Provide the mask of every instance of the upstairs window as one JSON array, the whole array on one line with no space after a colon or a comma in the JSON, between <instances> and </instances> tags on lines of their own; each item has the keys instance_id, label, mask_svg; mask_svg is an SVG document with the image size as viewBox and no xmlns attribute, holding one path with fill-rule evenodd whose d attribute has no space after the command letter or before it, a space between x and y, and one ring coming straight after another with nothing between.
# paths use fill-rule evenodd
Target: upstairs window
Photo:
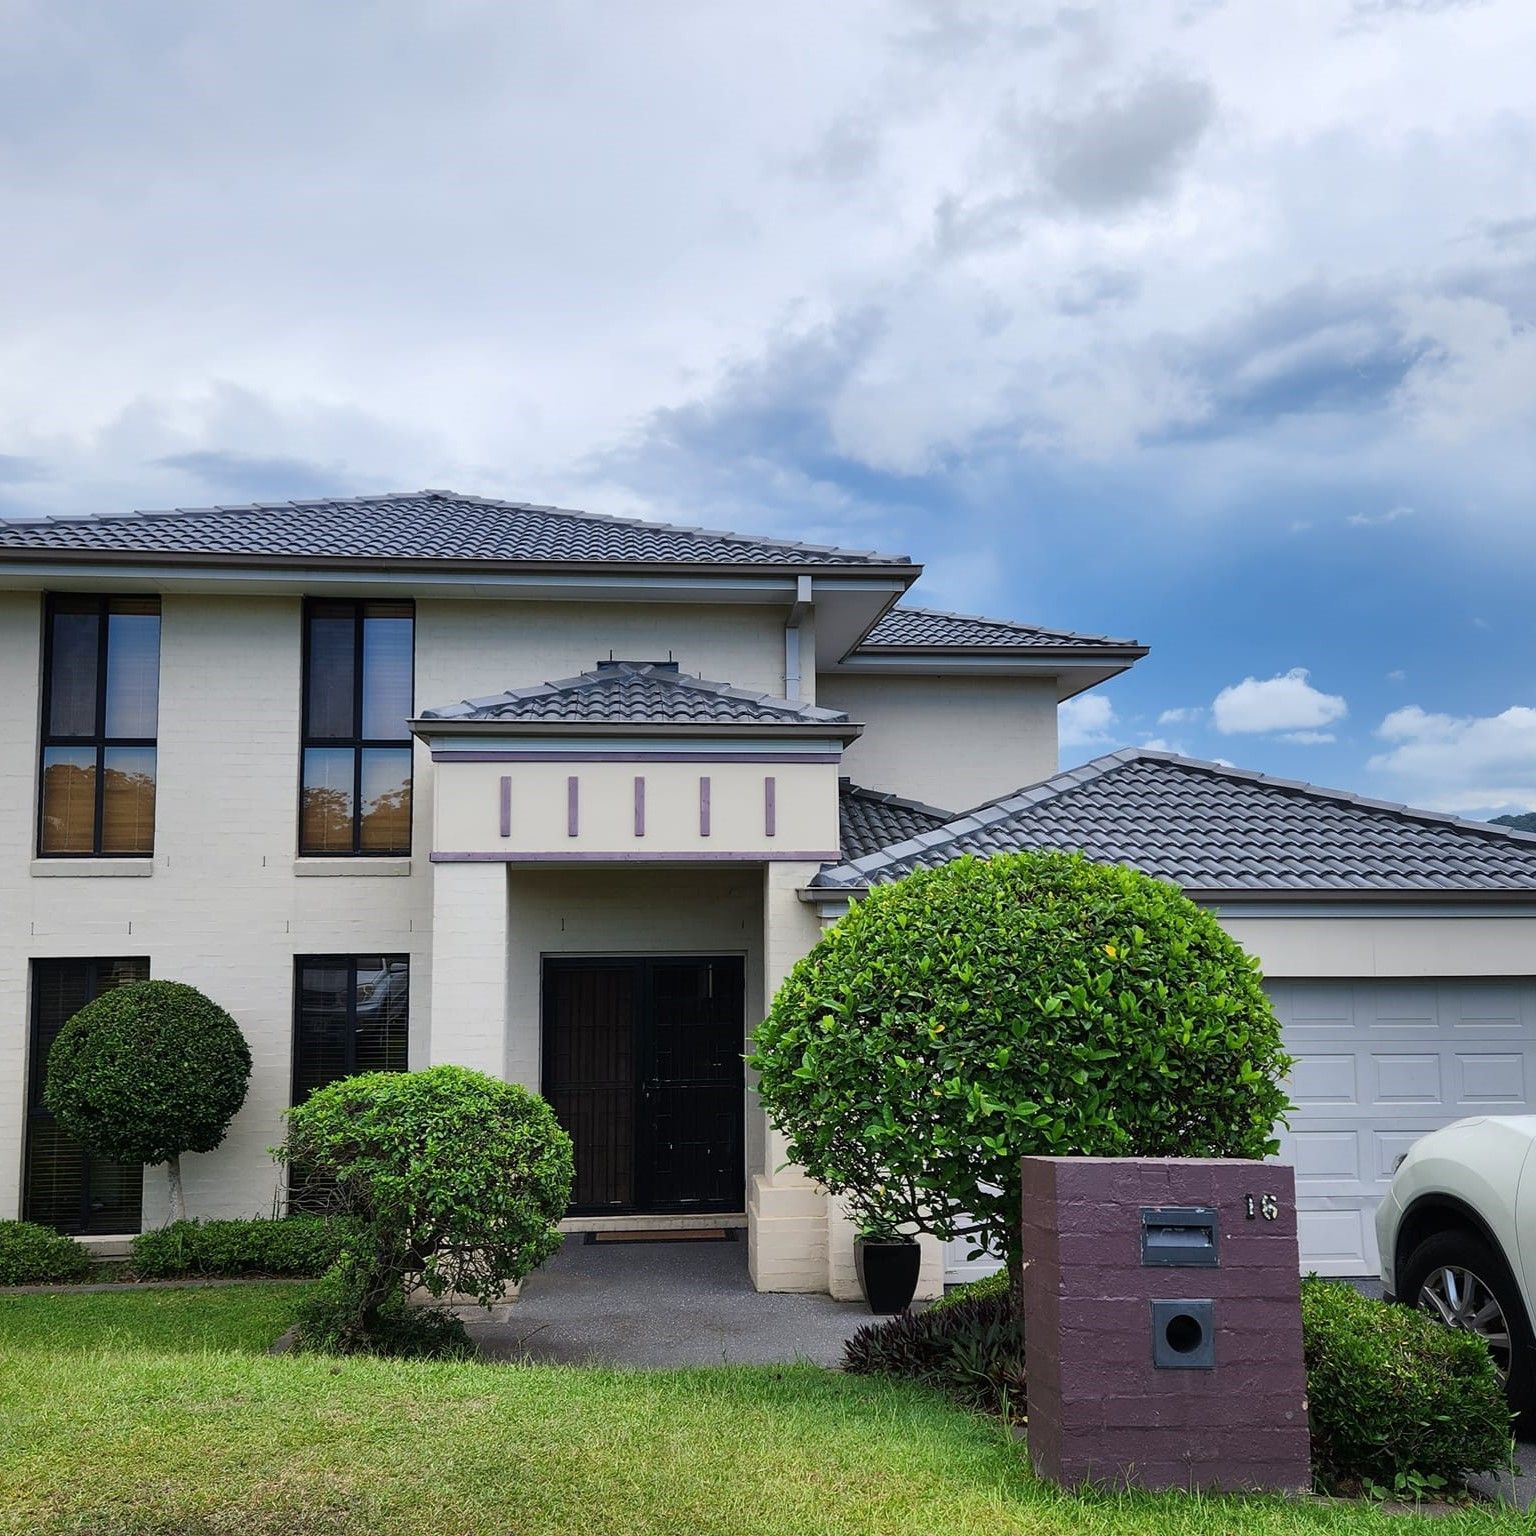
<instances>
[{"instance_id":1,"label":"upstairs window","mask_svg":"<svg viewBox=\"0 0 1536 1536\"><path fill-rule=\"evenodd\" d=\"M412 750L408 724L413 708L413 608L409 602L354 602L312 599L305 608L303 730L300 818L300 853L315 856L373 856L409 854L411 844Z\"/></svg>"},{"instance_id":2,"label":"upstairs window","mask_svg":"<svg viewBox=\"0 0 1536 1536\"><path fill-rule=\"evenodd\" d=\"M160 627L158 598L52 595L47 600L45 616L41 783L38 847L41 856L149 856L154 844Z\"/></svg>"}]
</instances>

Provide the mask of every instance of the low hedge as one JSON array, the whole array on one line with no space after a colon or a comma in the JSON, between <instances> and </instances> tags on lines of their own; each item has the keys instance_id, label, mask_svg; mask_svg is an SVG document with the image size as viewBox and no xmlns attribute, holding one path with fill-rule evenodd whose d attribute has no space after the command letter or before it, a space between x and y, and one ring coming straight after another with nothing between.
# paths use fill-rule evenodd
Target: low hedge
<instances>
[{"instance_id":1,"label":"low hedge","mask_svg":"<svg viewBox=\"0 0 1536 1536\"><path fill-rule=\"evenodd\" d=\"M356 1227L344 1220L300 1215L274 1219L262 1218L177 1222L139 1234L132 1242L131 1266L140 1279L258 1275L288 1277L315 1277L327 1271L355 1239Z\"/></svg>"},{"instance_id":2,"label":"low hedge","mask_svg":"<svg viewBox=\"0 0 1536 1536\"><path fill-rule=\"evenodd\" d=\"M963 1406L1008 1417L1022 1417L1025 1411L1024 1325L1015 1315L1006 1279L1001 1289L992 1283L985 1293L962 1296L919 1312L905 1313L883 1323L867 1325L854 1334L845 1344L844 1369L850 1373L899 1376L934 1386Z\"/></svg>"},{"instance_id":3,"label":"low hedge","mask_svg":"<svg viewBox=\"0 0 1536 1536\"><path fill-rule=\"evenodd\" d=\"M0 1285L75 1282L84 1279L93 1269L93 1260L85 1248L74 1240L47 1227L24 1221L0 1220Z\"/></svg>"},{"instance_id":4,"label":"low hedge","mask_svg":"<svg viewBox=\"0 0 1536 1536\"><path fill-rule=\"evenodd\" d=\"M1476 1336L1447 1328L1418 1310L1366 1297L1351 1286L1310 1276L1302 1284L1302 1313L1314 1479L1325 1492L1382 1494L1421 1499L1461 1487L1468 1475L1507 1468L1511 1455L1511 1417L1488 1349Z\"/></svg>"},{"instance_id":5,"label":"low hedge","mask_svg":"<svg viewBox=\"0 0 1536 1536\"><path fill-rule=\"evenodd\" d=\"M969 1299L983 1299L1007 1294L1010 1286L1010 1276L1006 1267L972 1281L951 1287L939 1298L930 1303L927 1309L929 1313L945 1310Z\"/></svg>"}]
</instances>

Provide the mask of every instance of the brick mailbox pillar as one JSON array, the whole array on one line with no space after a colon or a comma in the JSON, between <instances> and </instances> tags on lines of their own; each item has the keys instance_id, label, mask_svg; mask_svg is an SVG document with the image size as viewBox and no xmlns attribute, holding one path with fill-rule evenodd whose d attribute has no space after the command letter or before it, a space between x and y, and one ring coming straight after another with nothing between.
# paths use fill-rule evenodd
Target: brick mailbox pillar
<instances>
[{"instance_id":1,"label":"brick mailbox pillar","mask_svg":"<svg viewBox=\"0 0 1536 1536\"><path fill-rule=\"evenodd\" d=\"M1289 1167L1241 1160L1024 1158L1022 1192L1029 1451L1039 1475L1069 1486L1091 1482L1133 1487L1300 1491L1310 1486L1293 1171Z\"/></svg>"}]
</instances>

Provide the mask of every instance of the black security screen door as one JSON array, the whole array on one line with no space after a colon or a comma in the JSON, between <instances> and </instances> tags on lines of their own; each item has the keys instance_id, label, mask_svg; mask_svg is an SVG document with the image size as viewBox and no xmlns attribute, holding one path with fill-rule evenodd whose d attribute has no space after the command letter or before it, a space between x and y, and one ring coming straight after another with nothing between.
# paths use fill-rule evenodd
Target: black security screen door
<instances>
[{"instance_id":1,"label":"black security screen door","mask_svg":"<svg viewBox=\"0 0 1536 1536\"><path fill-rule=\"evenodd\" d=\"M606 1214L740 1211L744 1201L744 970L740 957L546 960L544 966L543 1090L575 1144L576 1178L572 1214Z\"/></svg>"}]
</instances>

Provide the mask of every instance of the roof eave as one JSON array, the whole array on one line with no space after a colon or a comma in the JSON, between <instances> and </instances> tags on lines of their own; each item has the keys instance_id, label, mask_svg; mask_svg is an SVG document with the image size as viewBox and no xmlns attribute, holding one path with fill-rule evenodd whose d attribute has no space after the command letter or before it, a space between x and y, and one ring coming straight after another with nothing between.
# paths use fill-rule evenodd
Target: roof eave
<instances>
[{"instance_id":1,"label":"roof eave","mask_svg":"<svg viewBox=\"0 0 1536 1536\"><path fill-rule=\"evenodd\" d=\"M920 565L898 559L879 562L796 559L726 562L700 561L529 561L373 556L362 557L299 553L260 555L154 550L83 549L69 546L17 546L0 544L0 563L10 560L28 564L66 563L74 565L213 567L256 571L321 569L347 571L435 572L457 574L528 574L546 572L580 575L734 576L820 573L847 578L901 579L910 583L923 573Z\"/></svg>"},{"instance_id":2,"label":"roof eave","mask_svg":"<svg viewBox=\"0 0 1536 1536\"><path fill-rule=\"evenodd\" d=\"M635 721L617 722L534 721L418 717L408 722L413 733L419 737L460 735L473 737L528 738L567 737L633 737L656 736L687 738L722 737L832 739L848 745L865 731L863 723L786 720L781 722L716 722Z\"/></svg>"}]
</instances>

